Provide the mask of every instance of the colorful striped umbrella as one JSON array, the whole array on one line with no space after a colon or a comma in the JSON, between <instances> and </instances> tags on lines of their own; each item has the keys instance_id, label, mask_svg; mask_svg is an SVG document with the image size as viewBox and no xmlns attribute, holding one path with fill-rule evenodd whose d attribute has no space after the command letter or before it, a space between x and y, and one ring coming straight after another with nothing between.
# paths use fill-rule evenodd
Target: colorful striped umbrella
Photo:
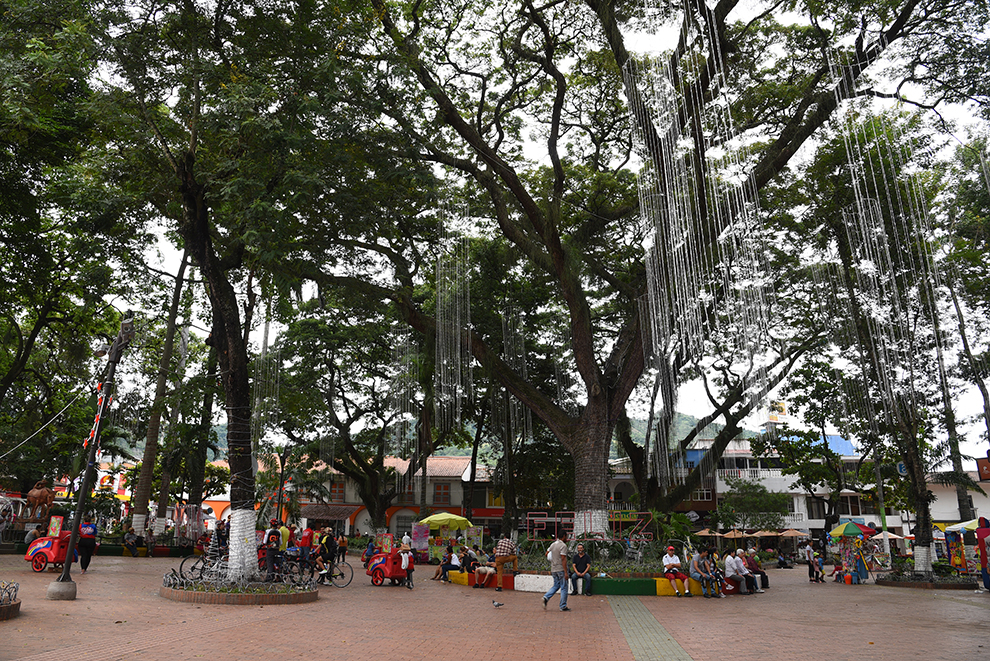
<instances>
[{"instance_id":1,"label":"colorful striped umbrella","mask_svg":"<svg viewBox=\"0 0 990 661\"><path fill-rule=\"evenodd\" d=\"M839 525L829 533L833 537L857 537L861 535L868 537L874 535L876 531L866 526L855 523L850 521Z\"/></svg>"}]
</instances>

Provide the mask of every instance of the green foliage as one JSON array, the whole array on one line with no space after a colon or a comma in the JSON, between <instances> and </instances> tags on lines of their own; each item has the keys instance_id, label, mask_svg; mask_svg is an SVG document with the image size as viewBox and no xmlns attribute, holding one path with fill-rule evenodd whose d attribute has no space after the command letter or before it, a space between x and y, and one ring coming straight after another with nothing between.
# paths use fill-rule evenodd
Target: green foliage
<instances>
[{"instance_id":1,"label":"green foliage","mask_svg":"<svg viewBox=\"0 0 990 661\"><path fill-rule=\"evenodd\" d=\"M654 539L666 543L676 540L689 540L694 537L692 533L693 523L683 512L662 512L651 510L653 521Z\"/></svg>"},{"instance_id":2,"label":"green foliage","mask_svg":"<svg viewBox=\"0 0 990 661\"><path fill-rule=\"evenodd\" d=\"M730 489L721 500L717 514L718 523L723 527L733 526L743 529L776 529L782 527L783 516L788 512L789 494L769 492L762 484L741 478L730 478L726 479Z\"/></svg>"}]
</instances>

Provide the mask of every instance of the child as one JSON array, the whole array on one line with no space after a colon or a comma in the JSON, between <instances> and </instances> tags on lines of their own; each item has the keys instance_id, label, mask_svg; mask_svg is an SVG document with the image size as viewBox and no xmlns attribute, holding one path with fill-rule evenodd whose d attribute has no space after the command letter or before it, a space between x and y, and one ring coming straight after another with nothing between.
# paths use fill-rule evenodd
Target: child
<instances>
[{"instance_id":1,"label":"child","mask_svg":"<svg viewBox=\"0 0 990 661\"><path fill-rule=\"evenodd\" d=\"M824 583L824 560L818 552L815 552L814 556L815 578L815 582L820 583Z\"/></svg>"},{"instance_id":2,"label":"child","mask_svg":"<svg viewBox=\"0 0 990 661\"><path fill-rule=\"evenodd\" d=\"M402 544L399 549L399 551L401 558L401 567L406 573L405 586L412 591L413 587L414 560L412 550L407 544Z\"/></svg>"}]
</instances>

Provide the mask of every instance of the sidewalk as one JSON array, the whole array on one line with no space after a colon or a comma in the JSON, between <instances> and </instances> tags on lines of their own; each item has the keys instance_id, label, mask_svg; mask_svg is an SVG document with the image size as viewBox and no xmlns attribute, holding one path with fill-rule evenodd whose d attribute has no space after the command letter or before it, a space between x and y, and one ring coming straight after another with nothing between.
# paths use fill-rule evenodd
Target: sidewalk
<instances>
[{"instance_id":1,"label":"sidewalk","mask_svg":"<svg viewBox=\"0 0 990 661\"><path fill-rule=\"evenodd\" d=\"M21 616L0 624L0 660L108 660L261 659L311 658L404 660L409 659L492 661L559 658L627 661L653 659L843 659L864 656L879 659L990 659L986 622L990 619L990 595L860 586L810 584L801 570L770 570L771 589L761 595L714 600L647 597L570 597L571 613L558 612L555 597L544 612L539 594L473 589L427 580L432 573L427 566L416 572L416 590L390 586L373 587L357 561L353 583L347 588L321 587L319 602L292 606L242 607L181 604L158 597L162 574L179 565L179 558L96 557L86 576L73 571L79 596L72 602L47 601L44 594L56 573L35 574L20 556L0 555L0 579L20 582ZM494 597L506 605L496 610L491 604Z\"/></svg>"}]
</instances>

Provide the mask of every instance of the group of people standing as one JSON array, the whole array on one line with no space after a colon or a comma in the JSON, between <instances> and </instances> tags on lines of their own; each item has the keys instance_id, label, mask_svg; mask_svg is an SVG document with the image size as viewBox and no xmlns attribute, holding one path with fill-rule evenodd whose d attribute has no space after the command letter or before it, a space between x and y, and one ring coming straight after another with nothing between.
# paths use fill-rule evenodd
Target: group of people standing
<instances>
[{"instance_id":1,"label":"group of people standing","mask_svg":"<svg viewBox=\"0 0 990 661\"><path fill-rule=\"evenodd\" d=\"M327 573L334 562L344 561L348 547L348 538L342 534L335 536L332 528L328 526L321 528L308 526L299 531L294 524L287 524L277 519L271 519L269 527L265 532L263 544L265 548L266 571L270 577L276 574L279 560L289 548L299 548L300 559L307 561L313 559L316 567L321 575Z\"/></svg>"}]
</instances>

